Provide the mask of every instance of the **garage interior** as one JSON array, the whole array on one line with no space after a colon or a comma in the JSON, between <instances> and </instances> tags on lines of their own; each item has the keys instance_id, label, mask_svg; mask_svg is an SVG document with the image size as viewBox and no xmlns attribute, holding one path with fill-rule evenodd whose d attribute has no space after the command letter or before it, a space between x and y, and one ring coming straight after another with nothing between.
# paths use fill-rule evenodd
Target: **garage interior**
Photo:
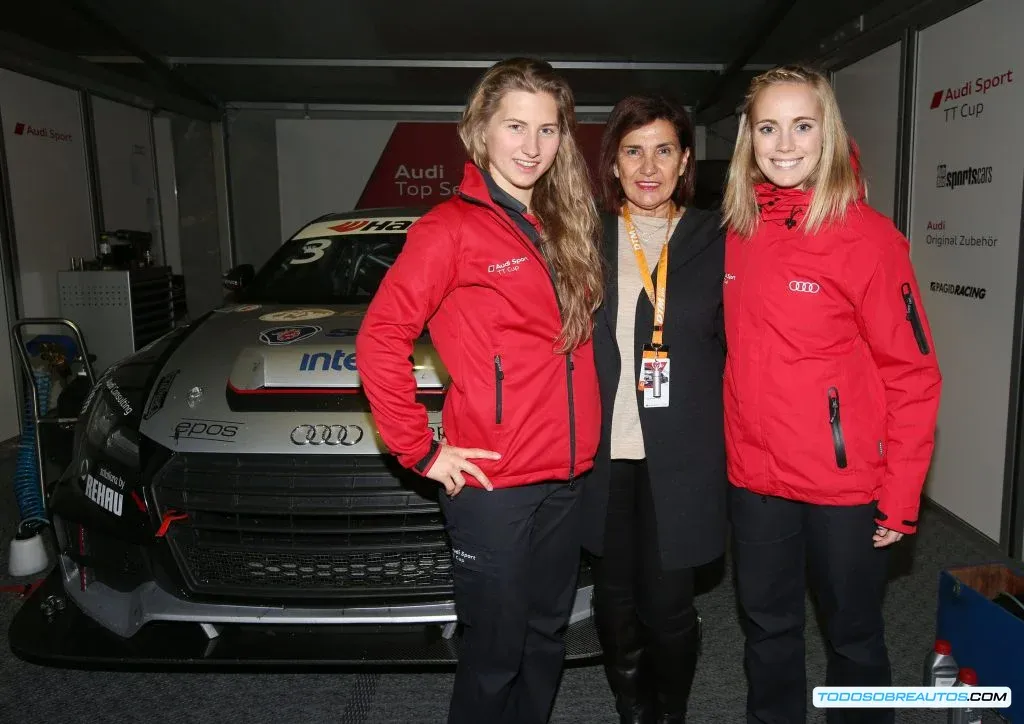
<instances>
[{"instance_id":1,"label":"garage interior","mask_svg":"<svg viewBox=\"0 0 1024 724\"><path fill-rule=\"evenodd\" d=\"M67 196L45 200L48 168L40 165L25 182L10 161L0 166L0 297L5 335L18 318L62 316L56 292L58 276L99 255L101 235L125 229L146 234L154 268L167 268L174 281L175 317L160 324L181 325L224 304L221 274L240 263L259 267L310 212L286 195L276 132L282 121L450 122L458 118L468 90L485 68L504 57L527 55L545 58L562 71L576 94L580 121L599 125L618 99L635 92L665 92L691 108L698 127L698 177L708 206L716 204L737 127L736 109L749 80L763 69L800 60L834 72L900 41L906 46L913 33L974 4L978 0L752 0L685 1L631 6L606 0L525 2L509 6L450 0L440 3L295 0L291 3L229 0L57 0L49 4L16 3L0 16L0 71L73 91L81 112L83 185L74 200L76 217L62 205ZM0 650L0 721L132 721L161 716L196 722L331 721L352 724L443 721L452 679L451 669L318 669L280 672L230 671L98 671L50 668L20 661L5 644ZM1011 561L1006 549L937 505L924 506L919 533L895 549L885 612L895 685L916 686L934 633L937 576L948 567ZM704 622L704 647L691 701L693 722L741 721L745 695L741 636L729 563L721 561L703 572L698 607ZM9 347L0 344L0 402L13 412L0 447L0 623L5 634L31 583L8 578L8 542L15 538L19 512L6 481L13 480L25 380ZM551 722L614 722L614 705L599 664L592 660L567 666ZM124 195L136 210L127 213L104 181L104 149L120 139L103 139L97 120L122 111L141 117L145 143L126 167L144 192ZM807 599L808 681L825 681L825 653L811 599ZM911 209L905 175L890 179L893 218L906 234ZM85 340L105 365L145 345L147 337L120 351L121 335L98 344ZM31 224L12 212L19 182L37 196ZM946 711L904 710L900 722L946 722ZM13 153L13 118L1 118L0 160ZM75 238L61 236L59 219L78 218ZM345 157L326 160L343 177ZM910 148L896 148L901 164L910 163ZM810 721L825 721L823 710L811 710Z\"/></svg>"}]
</instances>

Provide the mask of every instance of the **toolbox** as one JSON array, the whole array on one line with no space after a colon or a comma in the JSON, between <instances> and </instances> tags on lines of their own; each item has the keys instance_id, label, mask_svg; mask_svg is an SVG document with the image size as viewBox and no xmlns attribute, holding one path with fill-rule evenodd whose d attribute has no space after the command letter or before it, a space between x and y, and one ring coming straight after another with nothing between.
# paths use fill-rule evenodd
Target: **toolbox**
<instances>
[{"instance_id":1,"label":"toolbox","mask_svg":"<svg viewBox=\"0 0 1024 724\"><path fill-rule=\"evenodd\" d=\"M948 569L940 572L936 638L950 641L953 656L960 667L972 668L978 673L978 686L1005 686L1011 689L1011 707L994 711L1015 724L1024 724L1024 602L1024 571L993 563Z\"/></svg>"}]
</instances>

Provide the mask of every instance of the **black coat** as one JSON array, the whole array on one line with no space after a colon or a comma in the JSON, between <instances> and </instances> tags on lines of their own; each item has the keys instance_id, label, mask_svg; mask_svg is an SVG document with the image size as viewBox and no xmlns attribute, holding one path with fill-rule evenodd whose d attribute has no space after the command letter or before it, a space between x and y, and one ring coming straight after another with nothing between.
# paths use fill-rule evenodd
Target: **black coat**
<instances>
[{"instance_id":1,"label":"black coat","mask_svg":"<svg viewBox=\"0 0 1024 724\"><path fill-rule=\"evenodd\" d=\"M654 499L663 566L672 569L696 566L715 560L723 554L726 531L726 480L722 384L725 356L722 304L725 240L718 213L688 208L669 241L669 262L664 339L670 353L670 406L666 408L643 408L641 391L636 396ZM603 219L602 241L608 272L605 302L595 316L594 351L602 404L602 433L594 467L583 484L584 548L598 555L602 554L610 475L610 434L612 411L622 360L615 333L618 298L618 218L607 214ZM654 309L643 290L636 300L634 347L636 363L633 378L638 379L642 346L650 341Z\"/></svg>"}]
</instances>

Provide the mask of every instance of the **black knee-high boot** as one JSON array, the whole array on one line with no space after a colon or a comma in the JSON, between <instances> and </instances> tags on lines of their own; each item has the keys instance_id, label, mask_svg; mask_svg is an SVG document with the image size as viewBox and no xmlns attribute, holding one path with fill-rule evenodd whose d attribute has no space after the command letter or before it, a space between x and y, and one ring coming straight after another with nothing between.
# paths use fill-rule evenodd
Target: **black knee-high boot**
<instances>
[{"instance_id":1,"label":"black knee-high boot","mask_svg":"<svg viewBox=\"0 0 1024 724\"><path fill-rule=\"evenodd\" d=\"M593 570L595 582L594 593L594 610L596 627L602 648L605 673L614 697L621 724L650 724L653 720L653 693L645 665L645 638L642 626L637 617L635 606L631 600L617 600L605 590L601 561L594 561Z\"/></svg>"},{"instance_id":2,"label":"black knee-high boot","mask_svg":"<svg viewBox=\"0 0 1024 724\"><path fill-rule=\"evenodd\" d=\"M695 675L700 648L701 631L699 617L695 617L693 623L681 632L668 637L660 637L649 646L650 651L656 703L657 724L683 724L686 720L687 704Z\"/></svg>"},{"instance_id":3,"label":"black knee-high boot","mask_svg":"<svg viewBox=\"0 0 1024 724\"><path fill-rule=\"evenodd\" d=\"M644 638L633 608L622 607L597 614L599 636L604 652L604 666L606 675L615 700L621 724L648 724L654 719L651 703L652 694L646 670Z\"/></svg>"}]
</instances>

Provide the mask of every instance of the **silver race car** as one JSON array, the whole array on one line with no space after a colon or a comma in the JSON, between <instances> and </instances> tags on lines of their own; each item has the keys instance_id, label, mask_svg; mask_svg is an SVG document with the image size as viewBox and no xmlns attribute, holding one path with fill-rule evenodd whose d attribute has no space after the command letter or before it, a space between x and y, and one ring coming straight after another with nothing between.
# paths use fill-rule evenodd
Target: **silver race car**
<instances>
[{"instance_id":1,"label":"silver race car","mask_svg":"<svg viewBox=\"0 0 1024 724\"><path fill-rule=\"evenodd\" d=\"M58 566L17 615L9 634L12 648L21 658L47 664L260 665L284 664L447 663L457 659L458 643L450 551L436 499L438 485L398 467L380 440L361 390L354 341L365 308L401 248L407 230L420 214L406 208L326 215L301 228L259 271L239 266L224 276L232 302L108 368L90 391L76 428L70 466L52 488L49 504L60 554ZM441 412L447 375L426 335L416 344L411 365L436 435L442 437ZM583 562L567 642L567 659L586 659L600 652L591 619L589 568Z\"/></svg>"}]
</instances>

